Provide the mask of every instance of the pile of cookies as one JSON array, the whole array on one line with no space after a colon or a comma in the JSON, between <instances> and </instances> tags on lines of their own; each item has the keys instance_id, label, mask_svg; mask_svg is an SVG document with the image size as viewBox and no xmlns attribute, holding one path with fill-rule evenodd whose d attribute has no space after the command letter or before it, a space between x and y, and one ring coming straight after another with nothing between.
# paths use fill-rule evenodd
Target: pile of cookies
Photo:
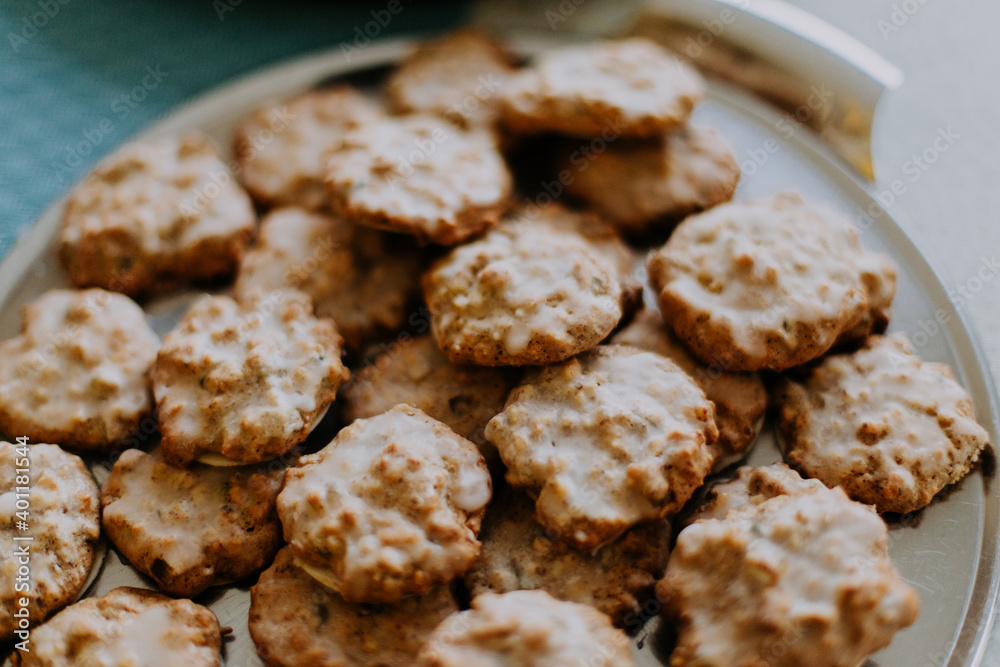
<instances>
[{"instance_id":1,"label":"pile of cookies","mask_svg":"<svg viewBox=\"0 0 1000 667\"><path fill-rule=\"evenodd\" d=\"M113 467L99 491L80 458L56 446L0 444L4 469L30 468L30 484L6 482L0 496L0 638L17 634L14 601L25 596L30 617L32 652L14 652L14 664L219 665L225 633L248 631L268 666L632 665L629 640L651 617L662 614L677 643L665 661L682 665L854 667L915 621L919 603L889 559L885 512L915 512L963 477L990 443L969 398L946 366L921 361L902 334L887 335L896 272L890 260L861 248L857 235L837 213L790 193L733 202L740 169L715 130L689 123L705 85L697 72L655 44L638 38L552 50L519 67L502 46L469 31L422 44L388 78L380 98L341 84L254 111L237 130L230 164L198 133L128 145L95 169L68 198L60 237L60 254L75 290L53 290L25 309L22 334L0 344L0 428L8 436L55 443ZM70 605L84 588L100 534L160 591L120 588ZM745 468L695 501L712 473L747 456L773 400L788 465ZM185 287L235 284L197 298L162 342L134 300ZM214 613L189 599L212 587L257 577L246 627L220 628ZM566 188L562 200L525 181L524 157L535 167L546 163ZM28 588L16 587L15 536L31 536L34 553ZM33 520L18 529L15 486L29 486ZM322 421L336 436L320 449L303 444Z\"/></svg>"}]
</instances>

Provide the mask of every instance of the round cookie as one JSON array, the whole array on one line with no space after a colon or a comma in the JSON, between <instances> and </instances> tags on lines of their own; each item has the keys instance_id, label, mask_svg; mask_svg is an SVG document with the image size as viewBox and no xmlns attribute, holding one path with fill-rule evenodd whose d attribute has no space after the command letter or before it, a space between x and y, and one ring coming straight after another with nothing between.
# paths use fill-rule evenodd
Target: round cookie
<instances>
[{"instance_id":1,"label":"round cookie","mask_svg":"<svg viewBox=\"0 0 1000 667\"><path fill-rule=\"evenodd\" d=\"M733 479L713 485L706 496L705 500L691 516L687 519L686 523L713 519L724 520L732 512L736 512L755 507L775 497L807 495L826 488L821 482L811 479L804 479L794 470L782 462L770 465L758 467L744 466L738 469Z\"/></svg>"},{"instance_id":2,"label":"round cookie","mask_svg":"<svg viewBox=\"0 0 1000 667\"><path fill-rule=\"evenodd\" d=\"M554 132L586 138L599 137L610 140L622 137L652 137L683 124L704 93L704 84L696 71L653 42L642 37L558 49L541 55L534 65L512 76L501 91L501 114L505 126L516 133Z\"/></svg>"},{"instance_id":3,"label":"round cookie","mask_svg":"<svg viewBox=\"0 0 1000 667\"><path fill-rule=\"evenodd\" d=\"M869 655L889 644L895 632L914 623L920 605L914 590L900 576L888 555L887 527L871 508L849 500L841 490L820 489L808 495L775 497L756 506L729 513L725 520L705 520L690 525L680 533L663 579L657 585L657 597L664 602L664 613L678 624L678 641L669 663L675 667L698 666L754 667L777 664L789 667L856 667Z\"/></svg>"},{"instance_id":4,"label":"round cookie","mask_svg":"<svg viewBox=\"0 0 1000 667\"><path fill-rule=\"evenodd\" d=\"M246 254L241 263L235 287L236 298L241 299L253 292L281 289L296 289L308 294L312 299L317 316L333 318L348 350L356 352L373 339L404 326L409 306L419 298L419 276L424 265L422 256L408 239L352 224L340 216L310 211L295 207L274 209L264 217L257 242Z\"/></svg>"},{"instance_id":5,"label":"round cookie","mask_svg":"<svg viewBox=\"0 0 1000 667\"><path fill-rule=\"evenodd\" d=\"M965 477L990 443L986 430L976 421L972 399L946 365L921 361L904 335L873 336L855 353L828 356L818 365L803 372L801 378L785 378L775 393L779 408L778 426L785 441L788 464L831 487L840 486L855 500L874 505L881 512L909 513L927 505L939 491Z\"/></svg>"},{"instance_id":6,"label":"round cookie","mask_svg":"<svg viewBox=\"0 0 1000 667\"><path fill-rule=\"evenodd\" d=\"M423 42L403 61L386 82L385 89L390 108L397 113L427 113L443 117L461 127L494 126L499 114L498 96L513 69L509 58L500 45L488 37L474 30L463 30L440 38Z\"/></svg>"},{"instance_id":7,"label":"round cookie","mask_svg":"<svg viewBox=\"0 0 1000 667\"><path fill-rule=\"evenodd\" d=\"M648 308L637 313L632 322L613 336L610 342L614 344L627 345L654 352L670 359L693 378L715 405L715 421L720 434L715 446L720 450L715 465L728 464L745 456L754 441L768 405L767 391L759 375L751 372L728 372L716 366L705 364L696 358L682 345L665 325L661 316L654 310Z\"/></svg>"},{"instance_id":8,"label":"round cookie","mask_svg":"<svg viewBox=\"0 0 1000 667\"><path fill-rule=\"evenodd\" d=\"M119 667L138 665L183 665L187 667L221 667L221 630L215 614L207 608L185 599L175 599L144 589L119 586L100 598L87 598L62 611L45 624L32 630L30 652L16 652L12 656L14 667L56 667L60 665L95 665Z\"/></svg>"},{"instance_id":9,"label":"round cookie","mask_svg":"<svg viewBox=\"0 0 1000 667\"><path fill-rule=\"evenodd\" d=\"M404 338L385 353L355 373L340 399L345 423L382 414L398 404L405 403L444 423L479 447L490 468L495 470L499 465L499 457L495 448L485 439L484 430L487 422L501 410L509 393L519 378L517 370L453 364L439 349L430 334L414 338Z\"/></svg>"},{"instance_id":10,"label":"round cookie","mask_svg":"<svg viewBox=\"0 0 1000 667\"><path fill-rule=\"evenodd\" d=\"M15 632L26 630L14 614L26 607L34 641L34 628L54 612L70 603L84 586L95 560L96 545L100 535L99 503L97 486L81 459L51 444L16 444L0 441L0 465L5 472L0 485L0 622L0 642L15 638ZM27 565L27 576L20 568ZM30 541L15 539L29 537ZM29 590L21 590L26 583Z\"/></svg>"},{"instance_id":11,"label":"round cookie","mask_svg":"<svg viewBox=\"0 0 1000 667\"><path fill-rule=\"evenodd\" d=\"M413 235L422 243L453 245L493 227L509 204L512 188L512 178L491 134L484 130L465 131L437 117L425 114L385 119L366 125L348 134L328 159L326 180L335 208L352 221L364 225Z\"/></svg>"},{"instance_id":12,"label":"round cookie","mask_svg":"<svg viewBox=\"0 0 1000 667\"><path fill-rule=\"evenodd\" d=\"M316 584L315 580L295 565L290 549L286 548L279 552L273 565L263 573L251 592L249 630L260 657L267 667L375 667L412 664L418 652L436 626L459 608L447 586L437 586L425 595L409 597L391 604L373 605L347 602L335 592Z\"/></svg>"},{"instance_id":13,"label":"round cookie","mask_svg":"<svg viewBox=\"0 0 1000 667\"><path fill-rule=\"evenodd\" d=\"M73 284L79 287L100 287L134 296L194 282L218 279L232 275L255 226L256 217L248 194L236 183L211 142L198 132L179 137L154 139L126 145L104 161L72 191L64 209L59 254Z\"/></svg>"},{"instance_id":14,"label":"round cookie","mask_svg":"<svg viewBox=\"0 0 1000 667\"><path fill-rule=\"evenodd\" d=\"M555 537L587 552L608 544L636 523L657 519L678 511L704 480L715 460L712 445L718 436L712 404L693 380L671 361L655 354L622 345L597 347L566 362L532 371L509 397L505 409L488 423L485 436L496 446L507 469L507 482L536 496L536 519Z\"/></svg>"},{"instance_id":15,"label":"round cookie","mask_svg":"<svg viewBox=\"0 0 1000 667\"><path fill-rule=\"evenodd\" d=\"M195 463L187 469L176 468L166 463L158 449L148 454L135 448L122 453L104 484L101 496L102 524L110 540L135 568L155 580L162 591L176 597L192 597L211 586L237 581L259 572L270 563L282 543L282 531L276 508L276 499L284 477L284 467L280 465L245 467L214 467Z\"/></svg>"},{"instance_id":16,"label":"round cookie","mask_svg":"<svg viewBox=\"0 0 1000 667\"><path fill-rule=\"evenodd\" d=\"M522 212L476 241L458 247L436 262L423 278L423 287L434 333L441 350L454 362L489 366L506 365L537 365L558 362L597 345L619 323L632 290L620 267L609 257L607 248L562 225L533 220Z\"/></svg>"},{"instance_id":17,"label":"round cookie","mask_svg":"<svg viewBox=\"0 0 1000 667\"><path fill-rule=\"evenodd\" d=\"M481 546L476 537L492 488L485 462L475 446L438 421L409 406L400 405L374 418L358 420L342 430L326 448L315 454L302 457L298 466L287 471L285 485L277 500L285 537L299 567L351 602L390 603L411 595L419 595L464 573L477 558Z\"/></svg>"},{"instance_id":18,"label":"round cookie","mask_svg":"<svg viewBox=\"0 0 1000 667\"><path fill-rule=\"evenodd\" d=\"M148 373L156 357L160 340L147 324L143 310L128 297L100 289L68 290L50 290L24 308L21 335L0 343L0 430L36 441L57 442L65 446L88 450L109 450L125 439L153 412Z\"/></svg>"},{"instance_id":19,"label":"round cookie","mask_svg":"<svg viewBox=\"0 0 1000 667\"><path fill-rule=\"evenodd\" d=\"M734 194L740 175L740 169L728 145L714 130L700 127L682 127L661 137L642 141L623 141L608 145L607 150L587 155L586 169L575 168L583 155L577 151L569 152L562 167L575 175L566 185L566 190L606 215L620 230L633 235L640 235L659 229L667 230L675 222L688 215L730 200Z\"/></svg>"},{"instance_id":20,"label":"round cookie","mask_svg":"<svg viewBox=\"0 0 1000 667\"><path fill-rule=\"evenodd\" d=\"M300 292L290 291L256 292L239 302L224 296L202 296L191 306L175 329L166 336L152 372L153 389L160 423L161 445L166 461L182 466L196 459L212 463L251 463L274 459L301 443L323 415L349 373L340 360L340 338L332 321L313 318L310 298Z\"/></svg>"},{"instance_id":21,"label":"round cookie","mask_svg":"<svg viewBox=\"0 0 1000 667\"><path fill-rule=\"evenodd\" d=\"M797 194L783 193L768 199L724 204L686 219L676 228L665 246L649 256L647 268L665 320L682 342L701 360L727 370L783 370L815 359L831 348L844 334L856 335L865 322L876 323L875 311L884 299L883 291L894 292L895 274L889 262L866 257L849 226L829 211L806 204ZM871 274L873 264L890 273Z\"/></svg>"},{"instance_id":22,"label":"round cookie","mask_svg":"<svg viewBox=\"0 0 1000 667\"><path fill-rule=\"evenodd\" d=\"M308 92L287 102L263 107L250 114L234 132L233 149L241 180L255 201L265 206L299 206L309 209L322 209L329 206L329 197L324 181L328 154L338 146L345 134L362 125L379 119L384 115L376 103L350 86L342 85L326 89Z\"/></svg>"},{"instance_id":23,"label":"round cookie","mask_svg":"<svg viewBox=\"0 0 1000 667\"><path fill-rule=\"evenodd\" d=\"M670 526L666 520L656 520L633 527L616 541L592 553L578 551L555 539L533 519L534 502L520 491L499 492L488 508L481 532L482 550L478 562L465 574L464 583L473 597L488 592L501 594L517 590L543 590L558 599L590 605L610 616L617 627L630 627L639 619L643 603L653 597L655 583L665 570L670 546Z\"/></svg>"},{"instance_id":24,"label":"round cookie","mask_svg":"<svg viewBox=\"0 0 1000 667\"><path fill-rule=\"evenodd\" d=\"M633 667L634 662L630 653L628 636L612 626L607 616L588 606L557 600L542 591L515 591L501 595L487 593L473 598L470 610L460 612L444 620L434 632L415 663L419 667L575 667L582 665L597 667Z\"/></svg>"}]
</instances>

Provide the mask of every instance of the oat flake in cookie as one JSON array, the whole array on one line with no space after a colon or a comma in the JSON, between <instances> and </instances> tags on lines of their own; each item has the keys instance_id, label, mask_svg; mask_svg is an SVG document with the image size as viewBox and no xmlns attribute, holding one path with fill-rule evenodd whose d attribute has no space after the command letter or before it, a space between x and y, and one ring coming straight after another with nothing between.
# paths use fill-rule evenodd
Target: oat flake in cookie
<instances>
[{"instance_id":1,"label":"oat flake in cookie","mask_svg":"<svg viewBox=\"0 0 1000 667\"><path fill-rule=\"evenodd\" d=\"M658 355L625 346L601 346L568 361L531 372L511 394L504 410L487 424L486 437L496 445L507 468L507 482L536 496L536 519L556 537L582 550L593 550L609 543L638 522L661 518L679 510L701 484L711 468L715 455L712 445L717 437L713 406L696 383L673 362Z\"/></svg>"},{"instance_id":2,"label":"oat flake in cookie","mask_svg":"<svg viewBox=\"0 0 1000 667\"><path fill-rule=\"evenodd\" d=\"M704 83L696 71L653 42L643 38L621 40L567 47L541 55L534 65L513 75L501 91L501 110L503 123L511 130L520 133L551 131L579 137L602 137L607 141L622 137L652 137L683 124L704 93Z\"/></svg>"},{"instance_id":3,"label":"oat flake in cookie","mask_svg":"<svg viewBox=\"0 0 1000 667\"><path fill-rule=\"evenodd\" d=\"M808 495L775 497L756 506L729 513L725 520L705 520L690 525L680 533L663 580L657 586L658 599L663 600L665 614L678 625L678 641L668 663L675 667L756 667L779 664L783 667L857 667L870 654L888 645L897 631L914 623L920 606L915 592L900 576L889 558L887 526L870 507L849 500L840 489L821 489Z\"/></svg>"},{"instance_id":4,"label":"oat flake in cookie","mask_svg":"<svg viewBox=\"0 0 1000 667\"><path fill-rule=\"evenodd\" d=\"M334 208L358 224L414 235L420 242L453 245L494 226L508 205L512 189L512 178L490 132L483 130L465 131L437 117L426 115L385 118L348 134L328 160L327 180Z\"/></svg>"},{"instance_id":5,"label":"oat flake in cookie","mask_svg":"<svg viewBox=\"0 0 1000 667\"><path fill-rule=\"evenodd\" d=\"M274 209L263 218L257 243L248 250L241 263L234 291L238 300L255 291L296 289L311 295L317 316L332 318L349 351L358 352L367 343L406 324L409 308L419 297L419 277L424 262L412 239L355 225L338 215L309 211L294 206Z\"/></svg>"},{"instance_id":6,"label":"oat flake in cookie","mask_svg":"<svg viewBox=\"0 0 1000 667\"><path fill-rule=\"evenodd\" d=\"M320 452L302 457L298 466L287 471L285 485L277 500L285 538L299 566L350 602L388 603L424 593L463 574L473 564L481 548L476 536L492 490L486 464L475 445L419 410L401 404L375 418L358 420L344 429Z\"/></svg>"},{"instance_id":7,"label":"oat flake in cookie","mask_svg":"<svg viewBox=\"0 0 1000 667\"><path fill-rule=\"evenodd\" d=\"M728 145L714 130L700 127L683 127L651 140L618 142L610 144L604 152L586 153L587 167L582 169L578 164L584 153L570 151L563 166L575 176L566 186L568 191L601 211L621 230L632 235L640 235L661 229L666 231L678 220L689 214L700 211L730 200L734 194L740 175L740 169Z\"/></svg>"},{"instance_id":8,"label":"oat flake in cookie","mask_svg":"<svg viewBox=\"0 0 1000 667\"><path fill-rule=\"evenodd\" d=\"M864 346L854 353L829 356L817 366L785 379L776 391L780 409L778 425L785 440L788 462L794 467L832 487L840 486L855 500L874 505L881 512L910 512L926 506L939 491L965 477L989 443L988 434L975 418L972 400L947 365L922 361L903 334L870 337Z\"/></svg>"},{"instance_id":9,"label":"oat flake in cookie","mask_svg":"<svg viewBox=\"0 0 1000 667\"><path fill-rule=\"evenodd\" d=\"M664 571L669 553L671 531L668 521L661 519L641 524L629 530L617 540L593 553L579 551L558 540L533 519L534 502L523 492L507 489L498 492L488 508L480 536L483 545L480 557L463 579L472 597L487 592L504 593L516 590L543 590L558 599L590 605L609 615L617 626L633 631L642 625L643 603L652 598L655 583Z\"/></svg>"},{"instance_id":10,"label":"oat flake in cookie","mask_svg":"<svg viewBox=\"0 0 1000 667\"><path fill-rule=\"evenodd\" d=\"M25 436L33 441L56 442L64 446L87 450L110 450L139 427L144 418L151 418L152 406L148 376L159 347L159 339L150 328L140 307L127 297L100 289L82 290L50 290L24 308L21 335L0 343L0 431Z\"/></svg>"},{"instance_id":11,"label":"oat flake in cookie","mask_svg":"<svg viewBox=\"0 0 1000 667\"><path fill-rule=\"evenodd\" d=\"M489 127L495 124L499 113L498 103L499 94L513 69L509 58L500 45L484 35L473 30L465 30L419 44L415 51L403 61L386 83L386 94L390 107L398 113L423 112L440 116L462 127Z\"/></svg>"},{"instance_id":12,"label":"oat flake in cookie","mask_svg":"<svg viewBox=\"0 0 1000 667\"><path fill-rule=\"evenodd\" d=\"M309 92L287 102L265 106L253 112L235 131L233 145L241 180L254 199L264 206L299 206L309 209L323 209L329 207L329 198L324 181L329 153L337 147L347 132L382 118L383 112L375 102L349 86L337 86L332 88Z\"/></svg>"},{"instance_id":13,"label":"oat flake in cookie","mask_svg":"<svg viewBox=\"0 0 1000 667\"><path fill-rule=\"evenodd\" d=\"M275 464L240 467L215 467L195 463L185 470L166 464L159 449L148 453L130 448L119 457L102 489L102 524L112 543L139 571L154 579L163 592L180 597L193 597L208 587L240 580L261 571L273 558L282 544L282 532L276 509L276 498L284 477L284 466Z\"/></svg>"},{"instance_id":14,"label":"oat flake in cookie","mask_svg":"<svg viewBox=\"0 0 1000 667\"><path fill-rule=\"evenodd\" d=\"M425 595L408 597L398 602L380 605L347 602L336 593L322 586L295 564L290 549L285 547L278 555L273 565L262 574L258 582L251 590L251 606L249 614L249 630L261 658L267 667L391 667L411 664L435 627L459 608L447 585L437 586Z\"/></svg>"},{"instance_id":15,"label":"oat flake in cookie","mask_svg":"<svg viewBox=\"0 0 1000 667\"><path fill-rule=\"evenodd\" d=\"M716 366L703 363L693 356L665 325L661 316L656 310L647 308L637 313L632 322L613 336L610 343L628 345L657 353L672 360L695 380L715 406L715 419L719 434L716 446L720 451L715 466L727 465L744 456L754 441L768 405L767 391L759 375L751 372L728 372Z\"/></svg>"},{"instance_id":16,"label":"oat flake in cookie","mask_svg":"<svg viewBox=\"0 0 1000 667\"><path fill-rule=\"evenodd\" d=\"M191 306L177 326L165 338L152 373L164 458L175 465L184 465L196 459L218 464L251 463L274 459L301 443L322 417L340 385L350 377L340 358L342 341L331 319L314 319L311 299L298 291L277 291L268 293L258 292L239 302L224 296L202 296Z\"/></svg>"},{"instance_id":17,"label":"oat flake in cookie","mask_svg":"<svg viewBox=\"0 0 1000 667\"><path fill-rule=\"evenodd\" d=\"M185 599L173 599L146 589L119 586L100 598L88 598L69 607L38 628L33 629L31 637L31 652L14 652L13 660L14 667L60 667L64 665L77 665L89 667L175 666L192 667L221 667L221 630L215 614L207 608Z\"/></svg>"},{"instance_id":18,"label":"oat flake in cookie","mask_svg":"<svg viewBox=\"0 0 1000 667\"><path fill-rule=\"evenodd\" d=\"M81 459L51 444L35 444L23 445L0 441L0 467L4 472L0 486L0 617L0 641L10 640L20 625L14 611L21 609L20 599L26 598L31 628L31 646L34 651L35 627L51 614L71 602L84 585L95 559L95 547L100 534L100 511L97 486ZM29 548L29 592L16 590L19 564L17 554L24 545ZM16 487L28 486L28 530L19 529ZM15 537L33 537L31 542L15 541ZM25 475L30 479L26 484L16 475Z\"/></svg>"},{"instance_id":19,"label":"oat flake in cookie","mask_svg":"<svg viewBox=\"0 0 1000 667\"><path fill-rule=\"evenodd\" d=\"M422 651L416 663L417 667L577 667L581 665L596 667L632 667L634 663L629 650L629 639L623 632L613 627L607 616L588 606L557 600L542 591L517 591L499 595L487 593L473 599L469 610L452 615L439 625Z\"/></svg>"},{"instance_id":20,"label":"oat flake in cookie","mask_svg":"<svg viewBox=\"0 0 1000 667\"><path fill-rule=\"evenodd\" d=\"M520 373L514 369L453 364L438 348L433 336L426 335L415 338L408 338L395 343L388 351L357 371L344 391L342 413L345 423L378 415L401 403L410 405L443 422L479 447L491 469L499 469L499 457L495 448L485 439L484 430L487 422L501 410L510 391L519 379Z\"/></svg>"},{"instance_id":21,"label":"oat flake in cookie","mask_svg":"<svg viewBox=\"0 0 1000 667\"><path fill-rule=\"evenodd\" d=\"M647 267L665 321L698 358L726 370L782 370L816 359L845 337L856 337L888 321L888 307L895 288L895 270L888 261L863 251L848 223L826 209L810 206L794 193L783 193L768 199L727 203L684 220L674 231L666 245L650 255Z\"/></svg>"},{"instance_id":22,"label":"oat flake in cookie","mask_svg":"<svg viewBox=\"0 0 1000 667\"><path fill-rule=\"evenodd\" d=\"M97 286L134 296L169 289L195 281L204 281L231 276L254 229L256 218L250 198L234 179L209 140L196 132L179 137L154 139L127 145L105 160L71 192L64 211L59 254L73 284L79 287Z\"/></svg>"},{"instance_id":23,"label":"oat flake in cookie","mask_svg":"<svg viewBox=\"0 0 1000 667\"><path fill-rule=\"evenodd\" d=\"M523 210L483 237L455 249L435 263L422 281L435 337L441 350L454 362L491 366L506 365L537 365L558 362L595 346L615 328L622 316L630 294L631 283L618 260L609 254L609 247L584 236L568 224L548 222L543 215L536 219Z\"/></svg>"}]
</instances>

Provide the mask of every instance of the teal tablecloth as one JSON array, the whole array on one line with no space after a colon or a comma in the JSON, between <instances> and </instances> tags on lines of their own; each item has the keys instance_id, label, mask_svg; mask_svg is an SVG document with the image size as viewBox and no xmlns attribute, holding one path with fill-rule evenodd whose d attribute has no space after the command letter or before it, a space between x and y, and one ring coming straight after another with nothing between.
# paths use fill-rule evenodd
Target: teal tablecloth
<instances>
[{"instance_id":1,"label":"teal tablecloth","mask_svg":"<svg viewBox=\"0 0 1000 667\"><path fill-rule=\"evenodd\" d=\"M425 1L395 0L403 10L393 16L385 11L391 0L360 2L267 0L0 0L0 258L8 252L18 237L48 205L88 171L96 161L158 117L197 94L235 76L271 62L353 40L358 29L376 32L371 11L392 19L377 29L379 37L444 29L464 20L463 3L453 0Z\"/></svg>"}]
</instances>

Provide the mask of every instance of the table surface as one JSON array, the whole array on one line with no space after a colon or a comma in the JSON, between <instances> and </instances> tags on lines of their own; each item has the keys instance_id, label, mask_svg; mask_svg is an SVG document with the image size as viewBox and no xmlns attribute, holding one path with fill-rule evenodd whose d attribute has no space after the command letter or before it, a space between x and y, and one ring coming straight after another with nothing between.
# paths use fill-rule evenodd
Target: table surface
<instances>
[{"instance_id":1,"label":"table surface","mask_svg":"<svg viewBox=\"0 0 1000 667\"><path fill-rule=\"evenodd\" d=\"M198 93L259 66L350 40L382 3L257 2L238 0L150 0L128 3L103 0L0 0L0 258L43 210L91 168L94 162L164 113ZM1000 97L993 75L1000 53L995 27L1000 24L1000 4L992 0L793 0L798 4L861 40L905 71L906 83L884 99L875 128L874 151L877 179L882 188L900 180L903 193L891 205L902 210L915 224L945 270L946 287L965 294L961 301L983 344L994 378L1000 375L1000 282L991 268L1000 253L1000 136L996 120ZM469 13L464 3L454 0L414 3L403 0L403 10L380 30L380 36L436 31L461 23ZM930 165L913 159L932 147L939 132L951 132L955 142ZM580 8L590 14L620 11L614 4L591 0ZM1000 631L995 633L985 665L1000 667ZM557 0L537 4L540 12L560 6Z\"/></svg>"}]
</instances>

